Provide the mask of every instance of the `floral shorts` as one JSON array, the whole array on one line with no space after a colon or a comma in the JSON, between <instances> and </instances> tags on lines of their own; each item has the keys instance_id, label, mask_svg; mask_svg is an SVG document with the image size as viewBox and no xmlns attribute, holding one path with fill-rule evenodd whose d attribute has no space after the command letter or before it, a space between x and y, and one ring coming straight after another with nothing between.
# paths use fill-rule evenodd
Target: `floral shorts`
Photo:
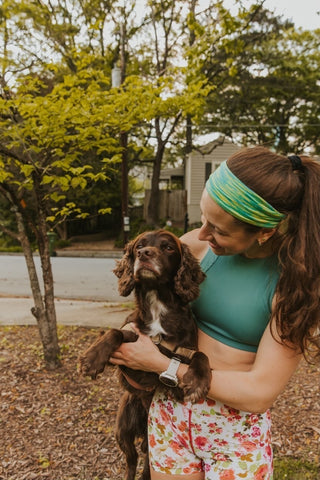
<instances>
[{"instance_id":1,"label":"floral shorts","mask_svg":"<svg viewBox=\"0 0 320 480\"><path fill-rule=\"evenodd\" d=\"M150 408L148 425L149 433L149 447L150 463L153 469L157 472L174 475L189 475L204 471L205 480L236 480L240 479L255 480L269 480L273 479L272 472L271 423L269 411L263 414L256 414L240 411L229 407L217 401L207 399L194 404L187 402L181 403L174 400L168 392L158 390L155 394Z\"/></svg>"}]
</instances>

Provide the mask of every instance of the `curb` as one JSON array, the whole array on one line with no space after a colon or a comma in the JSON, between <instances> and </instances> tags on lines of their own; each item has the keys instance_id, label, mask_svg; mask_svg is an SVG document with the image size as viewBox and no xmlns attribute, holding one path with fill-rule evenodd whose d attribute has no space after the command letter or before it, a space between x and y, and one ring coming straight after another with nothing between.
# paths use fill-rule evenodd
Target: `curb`
<instances>
[{"instance_id":1,"label":"curb","mask_svg":"<svg viewBox=\"0 0 320 480\"><path fill-rule=\"evenodd\" d=\"M74 250L68 251L64 251L61 250L57 251L55 256L60 257L72 257L103 258L122 258L124 252L120 251L95 251L91 250L85 251L87 250L79 251Z\"/></svg>"},{"instance_id":2,"label":"curb","mask_svg":"<svg viewBox=\"0 0 320 480\"><path fill-rule=\"evenodd\" d=\"M113 258L120 259L123 255L123 251L105 251L83 250L73 250L67 251L61 250L57 250L53 256L54 257L72 257L77 258L75 257L94 258ZM7 256L24 256L23 252L8 252L0 251L0 255ZM33 256L39 256L39 252L33 252Z\"/></svg>"}]
</instances>

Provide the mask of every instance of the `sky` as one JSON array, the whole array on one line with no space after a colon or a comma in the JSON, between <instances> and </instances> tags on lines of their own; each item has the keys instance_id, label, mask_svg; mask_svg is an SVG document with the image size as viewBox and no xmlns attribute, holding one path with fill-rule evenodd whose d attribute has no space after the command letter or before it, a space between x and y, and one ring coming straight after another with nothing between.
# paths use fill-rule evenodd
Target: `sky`
<instances>
[{"instance_id":1,"label":"sky","mask_svg":"<svg viewBox=\"0 0 320 480\"><path fill-rule=\"evenodd\" d=\"M320 0L265 0L264 5L269 9L279 15L283 15L284 18L292 20L296 26L309 30L320 28ZM137 5L143 12L143 5L145 0L136 0ZM235 0L224 0L224 6L234 5ZM253 3L255 3L254 0L243 0L244 6L248 6ZM207 0L199 0L199 4L204 7L207 3Z\"/></svg>"},{"instance_id":2,"label":"sky","mask_svg":"<svg viewBox=\"0 0 320 480\"><path fill-rule=\"evenodd\" d=\"M320 27L320 0L265 0L265 6L279 15L283 15L284 17L293 21L297 27L302 27L305 29L312 30Z\"/></svg>"},{"instance_id":3,"label":"sky","mask_svg":"<svg viewBox=\"0 0 320 480\"><path fill-rule=\"evenodd\" d=\"M269 9L279 15L283 15L284 18L292 20L296 26L309 30L320 28L320 0L265 0L264 5ZM137 6L143 11L143 7L145 0L136 0ZM224 0L224 6L234 5L235 0ZM253 3L255 3L254 0L243 0L244 6L248 6ZM199 4L204 7L208 0L199 0Z\"/></svg>"}]
</instances>

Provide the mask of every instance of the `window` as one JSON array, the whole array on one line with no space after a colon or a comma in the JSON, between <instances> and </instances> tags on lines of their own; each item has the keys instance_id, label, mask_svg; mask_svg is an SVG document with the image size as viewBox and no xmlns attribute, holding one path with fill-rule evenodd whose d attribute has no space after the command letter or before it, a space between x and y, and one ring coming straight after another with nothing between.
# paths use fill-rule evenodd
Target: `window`
<instances>
[{"instance_id":1,"label":"window","mask_svg":"<svg viewBox=\"0 0 320 480\"><path fill-rule=\"evenodd\" d=\"M212 163L206 162L205 165L205 182L207 181L212 172Z\"/></svg>"}]
</instances>

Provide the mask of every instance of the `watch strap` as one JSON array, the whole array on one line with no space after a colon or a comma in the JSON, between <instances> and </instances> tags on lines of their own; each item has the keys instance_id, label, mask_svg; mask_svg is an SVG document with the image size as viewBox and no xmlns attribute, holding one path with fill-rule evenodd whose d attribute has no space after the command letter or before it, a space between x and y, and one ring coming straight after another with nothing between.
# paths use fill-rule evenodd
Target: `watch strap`
<instances>
[{"instance_id":1,"label":"watch strap","mask_svg":"<svg viewBox=\"0 0 320 480\"><path fill-rule=\"evenodd\" d=\"M172 358L171 359L169 365L166 371L167 374L174 377L175 375L176 377L177 372L181 362L180 361L180 360L174 357Z\"/></svg>"}]
</instances>

